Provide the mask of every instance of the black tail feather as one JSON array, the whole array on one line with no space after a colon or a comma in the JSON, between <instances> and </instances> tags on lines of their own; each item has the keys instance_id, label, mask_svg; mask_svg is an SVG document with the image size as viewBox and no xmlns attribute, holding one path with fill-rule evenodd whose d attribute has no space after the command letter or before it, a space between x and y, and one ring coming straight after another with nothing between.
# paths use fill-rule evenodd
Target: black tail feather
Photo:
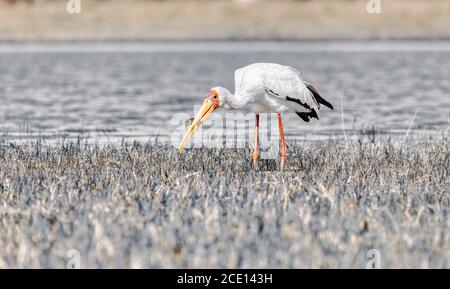
<instances>
[{"instance_id":1,"label":"black tail feather","mask_svg":"<svg viewBox=\"0 0 450 289\"><path fill-rule=\"evenodd\" d=\"M306 122L309 122L311 118L314 118L319 119L319 118L316 111L314 109L309 112L296 112L296 114Z\"/></svg>"},{"instance_id":2,"label":"black tail feather","mask_svg":"<svg viewBox=\"0 0 450 289\"><path fill-rule=\"evenodd\" d=\"M334 109L331 103L322 98L318 91L312 84L308 83L305 82L306 85L308 89L312 92L314 97L319 104L322 104L327 107L333 110L335 110Z\"/></svg>"}]
</instances>

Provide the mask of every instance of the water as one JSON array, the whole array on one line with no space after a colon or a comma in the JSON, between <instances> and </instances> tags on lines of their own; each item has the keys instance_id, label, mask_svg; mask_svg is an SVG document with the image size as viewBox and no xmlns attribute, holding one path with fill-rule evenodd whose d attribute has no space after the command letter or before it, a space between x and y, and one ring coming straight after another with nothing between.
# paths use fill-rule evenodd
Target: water
<instances>
[{"instance_id":1,"label":"water","mask_svg":"<svg viewBox=\"0 0 450 289\"><path fill-rule=\"evenodd\" d=\"M285 130L289 138L323 137L361 134L374 129L379 132L403 135L425 134L434 136L448 135L450 119L450 42L390 42L270 43L262 42L242 43L224 42L202 43L182 43L104 43L80 44L1 44L0 52L0 137L9 141L82 137L102 140L123 139L150 140L156 138L165 139L175 130L169 123L175 113L183 113L191 117L211 87L218 85L234 90L233 70L254 62L273 62L290 65L299 69L304 79L316 85L323 96L335 106L335 111L321 110L320 121L305 123L294 114L285 115Z\"/></svg>"}]
</instances>

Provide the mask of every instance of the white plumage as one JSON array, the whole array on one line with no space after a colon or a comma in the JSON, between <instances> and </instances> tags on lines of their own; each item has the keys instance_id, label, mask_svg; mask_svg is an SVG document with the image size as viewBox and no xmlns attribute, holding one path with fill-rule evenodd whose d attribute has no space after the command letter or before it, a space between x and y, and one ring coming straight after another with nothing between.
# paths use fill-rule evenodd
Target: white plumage
<instances>
[{"instance_id":1,"label":"white plumage","mask_svg":"<svg viewBox=\"0 0 450 289\"><path fill-rule=\"evenodd\" d=\"M251 111L256 114L255 129L255 144L252 156L254 169L256 169L259 151L258 146L259 113L272 112L277 112L279 125L281 143L280 154L280 168L283 170L287 152L287 148L284 136L282 121L280 113L289 111L294 112L305 121L309 122L311 118L318 118L318 112L321 104L333 109L332 105L321 97L317 89L309 83L304 81L300 75L299 71L291 67L272 63L255 63L239 69L235 71L235 94L222 87L215 87L211 89L200 110L190 126L179 147L179 151L183 151L185 145L189 139L213 111L222 107L230 109L235 109Z\"/></svg>"},{"instance_id":2,"label":"white plumage","mask_svg":"<svg viewBox=\"0 0 450 289\"><path fill-rule=\"evenodd\" d=\"M297 99L302 103L306 104L313 109L318 110L318 103L315 101L313 93L307 88L301 76L299 71L289 66L271 63L256 63L239 69L235 71L235 97L245 100L251 111L256 112L284 112L288 111L309 112L312 110L292 101L287 101L286 97Z\"/></svg>"},{"instance_id":3,"label":"white plumage","mask_svg":"<svg viewBox=\"0 0 450 289\"><path fill-rule=\"evenodd\" d=\"M318 112L321 104L333 109L332 105L322 98L316 88L309 83L303 80L298 70L289 66L272 63L255 63L239 69L235 71L235 93L231 94L228 90L222 87L215 87L211 90L217 92L220 98L220 106L227 108L244 110L257 113L272 112L294 112L307 122L312 118L318 118Z\"/></svg>"}]
</instances>

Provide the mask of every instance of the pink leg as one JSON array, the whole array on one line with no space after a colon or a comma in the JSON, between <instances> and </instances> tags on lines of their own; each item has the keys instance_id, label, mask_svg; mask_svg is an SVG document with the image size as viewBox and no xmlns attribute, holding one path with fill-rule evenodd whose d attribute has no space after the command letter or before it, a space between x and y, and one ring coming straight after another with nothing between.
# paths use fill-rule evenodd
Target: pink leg
<instances>
[{"instance_id":1,"label":"pink leg","mask_svg":"<svg viewBox=\"0 0 450 289\"><path fill-rule=\"evenodd\" d=\"M281 141L280 156L280 170L283 171L286 158L287 152L286 144L284 134L282 120L280 113L278 113L278 118L280 137Z\"/></svg>"},{"instance_id":2,"label":"pink leg","mask_svg":"<svg viewBox=\"0 0 450 289\"><path fill-rule=\"evenodd\" d=\"M254 143L254 148L252 156L253 162L253 169L256 170L257 166L259 151L259 114L256 114L255 126Z\"/></svg>"}]
</instances>

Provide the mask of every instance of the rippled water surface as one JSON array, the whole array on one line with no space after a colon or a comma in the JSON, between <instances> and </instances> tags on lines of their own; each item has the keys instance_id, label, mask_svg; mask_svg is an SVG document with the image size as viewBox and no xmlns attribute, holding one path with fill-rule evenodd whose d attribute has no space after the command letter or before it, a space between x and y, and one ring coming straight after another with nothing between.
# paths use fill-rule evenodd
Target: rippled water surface
<instances>
[{"instance_id":1,"label":"rippled water surface","mask_svg":"<svg viewBox=\"0 0 450 289\"><path fill-rule=\"evenodd\" d=\"M364 132L374 129L381 132L404 134L411 127L411 133L419 131L435 134L448 134L450 105L450 44L445 42L345 43L260 43L119 43L97 44L3 44L0 48L0 134L4 140L16 140L63 137L82 137L114 139L152 139L157 136L164 140L176 128L170 123L174 116L192 116L211 86L220 85L234 90L233 74L235 69L254 62L273 62L290 65L299 69L304 79L315 84L323 96L335 105L335 111L323 109L320 114L321 120L305 123L294 114L285 116L285 129L289 137L318 136L332 136Z\"/></svg>"}]
</instances>

